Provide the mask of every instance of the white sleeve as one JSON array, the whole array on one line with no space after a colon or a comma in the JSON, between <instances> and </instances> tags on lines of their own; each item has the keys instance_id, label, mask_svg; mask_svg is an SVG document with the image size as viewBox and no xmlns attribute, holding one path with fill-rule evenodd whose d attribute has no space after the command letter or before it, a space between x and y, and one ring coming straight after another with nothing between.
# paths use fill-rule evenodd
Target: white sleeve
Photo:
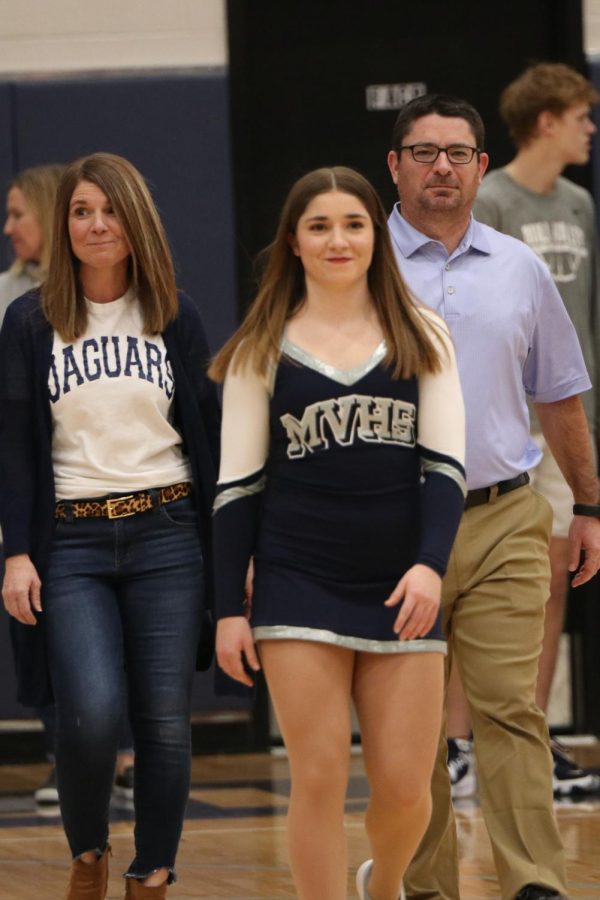
<instances>
[{"instance_id":1,"label":"white sleeve","mask_svg":"<svg viewBox=\"0 0 600 900\"><path fill-rule=\"evenodd\" d=\"M463 469L465 461L465 413L454 347L446 325L442 320L430 311L426 310L423 317L430 320L430 335L440 354L441 370L436 373L427 373L421 376L419 380L418 442L423 454L428 456L439 455L448 458L458 464L458 469Z\"/></svg>"},{"instance_id":2,"label":"white sleeve","mask_svg":"<svg viewBox=\"0 0 600 900\"><path fill-rule=\"evenodd\" d=\"M269 392L265 380L246 366L233 373L230 368L225 379L223 395L223 408L221 434L221 459L219 477L219 485L245 478L264 467L268 453L269 435Z\"/></svg>"}]
</instances>

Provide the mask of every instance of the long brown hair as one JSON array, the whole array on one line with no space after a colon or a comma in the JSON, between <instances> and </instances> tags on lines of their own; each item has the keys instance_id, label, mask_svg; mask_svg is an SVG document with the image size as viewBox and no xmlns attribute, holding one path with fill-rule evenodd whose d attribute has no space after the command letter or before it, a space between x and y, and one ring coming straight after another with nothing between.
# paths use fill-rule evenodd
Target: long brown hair
<instances>
[{"instance_id":1,"label":"long brown hair","mask_svg":"<svg viewBox=\"0 0 600 900\"><path fill-rule=\"evenodd\" d=\"M96 153L77 160L66 167L58 189L55 208L52 250L48 276L42 287L42 307L48 320L65 341L72 341L86 332L87 311L79 274L79 261L72 252L68 227L70 200L76 188L83 180L94 184L107 196L131 249L129 264L129 286L133 288L140 303L144 319L144 333L151 334L162 332L168 323L176 317L178 304L173 261L162 223L144 178L130 162L122 157L107 153Z\"/></svg>"},{"instance_id":2,"label":"long brown hair","mask_svg":"<svg viewBox=\"0 0 600 900\"><path fill-rule=\"evenodd\" d=\"M40 280L44 278L48 269L51 251L52 230L55 200L59 182L64 170L64 166L59 164L50 164L24 169L9 182L7 190L14 188L20 189L28 206L38 222L41 230L42 240L40 259L36 261L39 269ZM25 264L20 260L15 260L10 270L18 274L24 270Z\"/></svg>"},{"instance_id":3,"label":"long brown hair","mask_svg":"<svg viewBox=\"0 0 600 900\"><path fill-rule=\"evenodd\" d=\"M302 263L292 250L289 238L295 234L298 222L312 199L320 194L337 191L353 195L365 206L374 226L374 251L368 274L368 286L387 345L386 363L391 367L395 378L403 378L427 372L437 372L440 367L439 356L429 335L430 330L398 271L388 231L385 211L377 194L369 182L356 171L345 167L315 169L301 178L292 186L284 205L274 240L265 252L265 265L258 293L240 326L215 357L209 369L209 375L216 381L222 381L234 357L234 368L248 364L260 375L265 375L270 363L278 359L285 324L305 301L305 281Z\"/></svg>"}]
</instances>

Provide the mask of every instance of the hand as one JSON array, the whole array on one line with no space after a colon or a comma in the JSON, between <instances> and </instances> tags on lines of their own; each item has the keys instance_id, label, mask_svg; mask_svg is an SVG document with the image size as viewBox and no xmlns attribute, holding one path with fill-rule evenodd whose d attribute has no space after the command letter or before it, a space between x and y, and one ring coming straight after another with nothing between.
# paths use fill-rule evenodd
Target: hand
<instances>
[{"instance_id":1,"label":"hand","mask_svg":"<svg viewBox=\"0 0 600 900\"><path fill-rule=\"evenodd\" d=\"M234 679L249 687L253 686L253 681L245 670L243 663L244 659L250 669L256 672L260 670L260 665L257 655L249 623L245 616L234 616L221 619L217 622L216 643L216 651L218 663L225 673Z\"/></svg>"},{"instance_id":2,"label":"hand","mask_svg":"<svg viewBox=\"0 0 600 900\"><path fill-rule=\"evenodd\" d=\"M441 599L441 587L442 581L439 575L429 567L418 563L408 570L385 602L385 606L394 606L404 599L402 606L394 624L394 630L400 640L409 640L424 636L432 628L439 611Z\"/></svg>"},{"instance_id":3,"label":"hand","mask_svg":"<svg viewBox=\"0 0 600 900\"><path fill-rule=\"evenodd\" d=\"M592 517L582 516L574 516L569 531L569 540L570 544L568 570L576 573L571 582L573 587L580 586L590 580L596 573L600 567L600 520ZM584 554L584 561L578 571L582 550Z\"/></svg>"},{"instance_id":4,"label":"hand","mask_svg":"<svg viewBox=\"0 0 600 900\"><path fill-rule=\"evenodd\" d=\"M28 554L21 554L9 557L5 561L5 573L2 594L6 610L20 622L29 625L36 625L37 621L33 611L38 612L42 611L40 594L41 582L34 566Z\"/></svg>"}]
</instances>

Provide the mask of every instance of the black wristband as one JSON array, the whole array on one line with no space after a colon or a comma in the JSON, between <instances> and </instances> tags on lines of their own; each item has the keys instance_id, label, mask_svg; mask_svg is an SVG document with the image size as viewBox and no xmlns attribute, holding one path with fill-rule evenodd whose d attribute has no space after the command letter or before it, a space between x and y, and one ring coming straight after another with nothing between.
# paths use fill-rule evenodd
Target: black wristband
<instances>
[{"instance_id":1,"label":"black wristband","mask_svg":"<svg viewBox=\"0 0 600 900\"><path fill-rule=\"evenodd\" d=\"M573 514L577 515L600 518L600 504L587 504L575 503L573 507Z\"/></svg>"}]
</instances>

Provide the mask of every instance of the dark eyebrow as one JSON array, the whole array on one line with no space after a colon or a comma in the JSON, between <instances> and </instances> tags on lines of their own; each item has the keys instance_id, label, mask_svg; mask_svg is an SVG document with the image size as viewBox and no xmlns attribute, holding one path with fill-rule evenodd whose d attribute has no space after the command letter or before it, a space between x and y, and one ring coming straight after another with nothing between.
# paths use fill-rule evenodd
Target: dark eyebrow
<instances>
[{"instance_id":1,"label":"dark eyebrow","mask_svg":"<svg viewBox=\"0 0 600 900\"><path fill-rule=\"evenodd\" d=\"M344 215L344 218L350 219L367 218L369 217L365 214L357 212L355 213L349 213ZM316 215L308 218L307 221L325 221L330 217L323 215Z\"/></svg>"}]
</instances>

